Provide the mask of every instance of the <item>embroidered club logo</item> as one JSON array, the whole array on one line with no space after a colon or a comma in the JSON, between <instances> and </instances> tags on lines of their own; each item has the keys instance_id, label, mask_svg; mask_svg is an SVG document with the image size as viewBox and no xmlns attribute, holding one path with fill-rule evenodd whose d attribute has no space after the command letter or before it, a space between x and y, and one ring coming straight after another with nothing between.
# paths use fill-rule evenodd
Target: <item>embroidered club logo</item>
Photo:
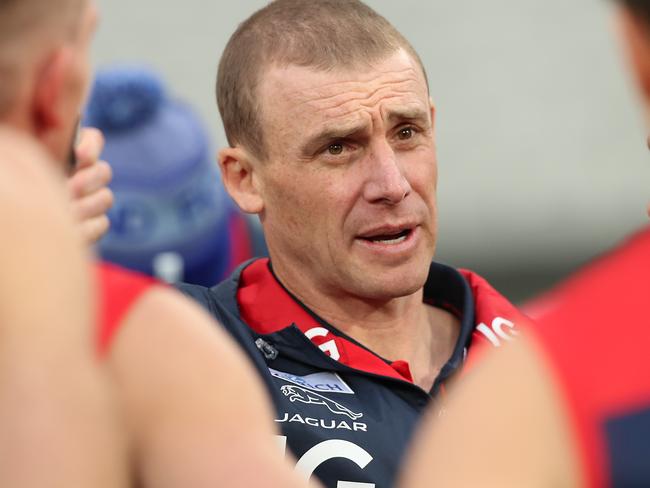
<instances>
[{"instance_id":1,"label":"embroidered club logo","mask_svg":"<svg viewBox=\"0 0 650 488\"><path fill-rule=\"evenodd\" d=\"M315 392L293 385L285 385L280 388L282 392L292 403L296 401L307 404L311 404L322 405L326 407L333 413L339 415L346 415L353 420L357 420L364 415L361 413L356 413L344 406Z\"/></svg>"}]
</instances>

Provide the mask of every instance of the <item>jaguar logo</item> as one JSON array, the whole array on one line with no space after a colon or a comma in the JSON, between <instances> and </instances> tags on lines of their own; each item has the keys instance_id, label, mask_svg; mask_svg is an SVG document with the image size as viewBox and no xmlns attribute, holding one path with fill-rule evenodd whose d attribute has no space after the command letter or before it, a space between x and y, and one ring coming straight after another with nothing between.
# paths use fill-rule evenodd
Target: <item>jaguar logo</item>
<instances>
[{"instance_id":1,"label":"jaguar logo","mask_svg":"<svg viewBox=\"0 0 650 488\"><path fill-rule=\"evenodd\" d=\"M290 385L285 385L280 388L282 392L292 403L297 401L302 403L322 405L328 408L333 413L339 415L346 415L353 420L356 420L364 416L362 413L356 413L344 406L315 392L307 390L298 386Z\"/></svg>"}]
</instances>

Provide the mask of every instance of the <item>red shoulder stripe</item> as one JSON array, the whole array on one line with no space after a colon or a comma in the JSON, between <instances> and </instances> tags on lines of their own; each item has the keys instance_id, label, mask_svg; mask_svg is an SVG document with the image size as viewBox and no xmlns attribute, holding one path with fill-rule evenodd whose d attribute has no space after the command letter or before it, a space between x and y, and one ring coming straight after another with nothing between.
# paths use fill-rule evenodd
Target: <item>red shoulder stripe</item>
<instances>
[{"instance_id":1,"label":"red shoulder stripe","mask_svg":"<svg viewBox=\"0 0 650 488\"><path fill-rule=\"evenodd\" d=\"M108 350L125 316L133 305L146 290L156 283L154 279L147 276L132 272L107 263L100 263L95 266L98 291L98 318L97 351L100 356L104 356Z\"/></svg>"}]
</instances>

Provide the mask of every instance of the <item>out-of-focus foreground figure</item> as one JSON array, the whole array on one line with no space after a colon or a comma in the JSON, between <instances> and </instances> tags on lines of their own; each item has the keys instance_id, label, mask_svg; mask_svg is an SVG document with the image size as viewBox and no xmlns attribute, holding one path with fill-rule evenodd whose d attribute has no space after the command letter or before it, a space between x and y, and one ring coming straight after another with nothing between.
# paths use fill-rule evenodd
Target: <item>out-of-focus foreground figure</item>
<instances>
[{"instance_id":1,"label":"out-of-focus foreground figure","mask_svg":"<svg viewBox=\"0 0 650 488\"><path fill-rule=\"evenodd\" d=\"M108 386L94 357L92 322L94 318L94 297L90 270L84 244L71 218L71 210L64 197L62 182L47 167L52 164L42 150L27 138L6 128L0 128L0 270L0 419L0 486L25 488L86 486L116 488L127 486L120 432L108 393Z\"/></svg>"},{"instance_id":2,"label":"out-of-focus foreground figure","mask_svg":"<svg viewBox=\"0 0 650 488\"><path fill-rule=\"evenodd\" d=\"M429 426L421 432L419 445L408 468L404 472L404 488L473 486L490 487L551 486L555 487L650 486L650 361L647 351L650 335L648 327L648 298L650 294L650 230L645 229L568 281L552 294L552 303L535 328L515 346L494 355L461 385L450 400L444 418L431 418ZM650 112L650 0L621 0L618 14L620 29L632 71L638 82L645 110Z\"/></svg>"},{"instance_id":3,"label":"out-of-focus foreground figure","mask_svg":"<svg viewBox=\"0 0 650 488\"><path fill-rule=\"evenodd\" d=\"M274 429L267 402L248 366L223 332L197 307L172 290L154 283L152 279L107 266L96 266L98 319L88 319L94 290L83 278L81 246L78 242L78 256L62 242L60 261L58 241L65 235L45 218L50 210L46 193L34 184L24 195L37 214L42 209L43 217L35 223L44 236L35 236L24 249L24 259L3 264L3 288L23 298L12 301L2 322L4 332L16 320L41 322L61 336L51 346L70 340L70 349L87 346L86 361L102 360L112 389L103 391L101 382L79 382L77 391L69 379L83 374L84 364L59 352L50 359L44 355L50 335L30 334L36 357L34 383L44 376L53 380L42 392L36 388L18 392L6 403L0 402L2 426L19 426L40 396L51 397L56 408L49 410L46 402L38 403L39 415L30 415L32 431L10 431L6 439L19 438L20 449L14 449L0 460L35 470L40 464L30 464L30 456L45 456L44 449L54 449L52 472L25 473L42 477L40 486L118 486L125 480L119 473L128 471L137 486L176 487L238 486L295 486L290 470L284 466L273 438ZM82 103L90 79L89 51L97 20L97 10L93 0L0 0L0 124L19 132L46 151L51 159L26 156L27 162L62 175L71 171L74 161L70 154ZM111 420L85 421L95 410L102 414L101 398L108 391L123 415L129 460L109 470L98 466L123 453L97 435L90 443L83 428L116 430ZM47 446L28 442L34 432L58 429L57 394L71 400L81 398L64 415L73 416L78 412L79 432L72 428L59 445ZM19 334L2 341L0 360L7 365L24 345ZM99 131L89 131L85 149L95 161L103 144ZM3 138L0 150L11 152L19 143L17 137ZM14 239L15 215L3 231L3 238ZM64 268L70 258L70 271L44 267L57 259ZM27 282L33 264L37 270L44 260L42 273ZM18 475L2 486L23 486ZM61 418L62 426L70 424L69 416ZM29 387L29 375L20 384ZM22 398L32 394L34 402ZM49 370L38 371L39 363ZM77 330L85 323L87 331ZM58 485L51 480L61 477Z\"/></svg>"}]
</instances>

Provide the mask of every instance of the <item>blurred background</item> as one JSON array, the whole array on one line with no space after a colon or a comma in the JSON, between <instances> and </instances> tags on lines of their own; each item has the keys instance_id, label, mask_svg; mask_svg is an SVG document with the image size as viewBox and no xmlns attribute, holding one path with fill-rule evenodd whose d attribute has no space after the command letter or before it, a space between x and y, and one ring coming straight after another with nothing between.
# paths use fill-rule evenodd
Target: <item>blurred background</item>
<instances>
[{"instance_id":1,"label":"blurred background","mask_svg":"<svg viewBox=\"0 0 650 488\"><path fill-rule=\"evenodd\" d=\"M650 170L642 117L614 41L616 30L607 0L457 0L453 2L410 0L367 0L368 4L388 18L413 44L427 68L432 96L437 108L437 140L439 151L439 193L440 227L437 260L477 270L514 301L521 302L544 289L648 220L644 209L650 197ZM215 147L226 143L214 98L214 83L219 54L238 23L267 2L261 0L161 2L157 0L97 0L103 16L93 55L98 67L117 62L145 62L163 76L171 92L192 105L205 124Z\"/></svg>"}]
</instances>

